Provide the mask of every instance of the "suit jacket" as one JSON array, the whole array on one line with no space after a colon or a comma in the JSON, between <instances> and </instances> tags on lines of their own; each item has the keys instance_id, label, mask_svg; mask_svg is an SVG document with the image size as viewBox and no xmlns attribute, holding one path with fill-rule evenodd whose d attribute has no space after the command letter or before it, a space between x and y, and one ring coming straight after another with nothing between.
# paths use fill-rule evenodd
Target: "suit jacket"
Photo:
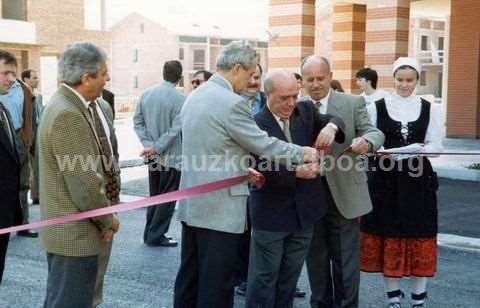
<instances>
[{"instance_id":1,"label":"suit jacket","mask_svg":"<svg viewBox=\"0 0 480 308\"><path fill-rule=\"evenodd\" d=\"M104 207L109 205L105 190L106 176L102 164L95 163L100 156L99 145L95 138L89 111L77 95L65 86L61 85L47 106L40 124L38 140L39 144L40 202L41 219L46 219ZM112 214L94 218L46 227L40 230L40 237L43 247L50 253L66 256L90 256L97 255L101 246L101 230L110 228L112 223Z\"/></svg>"},{"instance_id":2,"label":"suit jacket","mask_svg":"<svg viewBox=\"0 0 480 308\"><path fill-rule=\"evenodd\" d=\"M1 211L0 218L0 228L11 227L9 226L21 224L22 220L22 215L19 198L20 180L20 165L18 156L15 145L15 133L12 127L9 127L14 144L12 144L0 122L0 166L2 166L2 171L0 174L0 207ZM13 123L8 112L0 102L0 113L3 109L10 123Z\"/></svg>"},{"instance_id":3,"label":"suit jacket","mask_svg":"<svg viewBox=\"0 0 480 308\"><path fill-rule=\"evenodd\" d=\"M373 152L382 146L385 138L382 132L371 124L368 115L365 102L363 97L359 96L349 95L331 90L328 104L327 113L331 115L340 117L345 123L345 142L342 144L333 144L331 154L336 157L351 144L352 140L357 137L364 137L371 145L370 151ZM357 170L353 168L347 170L343 170L336 165L334 169L326 172L326 178L335 203L340 213L347 219L352 219L363 215L371 211L372 206L367 186L367 179L365 171ZM353 157L355 164L360 161L360 156L352 154L344 154Z\"/></svg>"},{"instance_id":4,"label":"suit jacket","mask_svg":"<svg viewBox=\"0 0 480 308\"><path fill-rule=\"evenodd\" d=\"M115 119L115 104L114 93L106 89L103 89L102 93L102 97L105 102L107 102L111 109L113 115L113 119Z\"/></svg>"},{"instance_id":5,"label":"suit jacket","mask_svg":"<svg viewBox=\"0 0 480 308\"><path fill-rule=\"evenodd\" d=\"M21 133L23 141L25 145L30 146L32 145L33 137L33 94L31 88L26 84L22 81L17 79L17 81L21 84L24 95L23 112L23 124L21 129Z\"/></svg>"},{"instance_id":6,"label":"suit jacket","mask_svg":"<svg viewBox=\"0 0 480 308\"><path fill-rule=\"evenodd\" d=\"M303 163L303 151L299 146L283 142L273 137L268 137L267 133L259 129L255 122L247 105L242 97L234 93L229 83L218 74L214 74L202 87L197 88L187 99L181 111L183 145L182 150L184 159L180 184L180 188L184 188L246 174L248 166L247 158L250 152L259 155L263 154L272 156L289 155L294 163ZM178 201L178 219L190 226L232 233L243 233L246 228L246 205L249 192L246 182L207 194ZM202 165L204 159L203 168L197 168Z\"/></svg>"},{"instance_id":7,"label":"suit jacket","mask_svg":"<svg viewBox=\"0 0 480 308\"><path fill-rule=\"evenodd\" d=\"M181 156L181 149L182 145L181 136L181 122L179 116L182 107L186 97L175 88L175 84L165 81L161 85L148 89L141 97L137 105L133 119L135 132L144 147L154 146L156 153L160 156L158 161L161 165L171 167L178 168L177 163L177 156Z\"/></svg>"},{"instance_id":8,"label":"suit jacket","mask_svg":"<svg viewBox=\"0 0 480 308\"><path fill-rule=\"evenodd\" d=\"M39 125L43 111L43 98L41 94L37 93L36 92L33 96L32 105L32 136L33 134L32 143L30 149L30 151L31 155L35 156L36 146L36 137L38 130Z\"/></svg>"},{"instance_id":9,"label":"suit jacket","mask_svg":"<svg viewBox=\"0 0 480 308\"><path fill-rule=\"evenodd\" d=\"M259 170L265 177L265 184L260 189L252 185L249 202L252 227L259 230L278 232L296 232L310 227L327 213L327 206L323 186L319 175L316 179L308 180L297 178L294 170L288 170L283 165L277 170L265 171ZM331 121L339 127L336 137L336 142L340 143L344 142L344 123L340 118L319 114L313 104L307 100L298 103L289 120L292 143L302 146L312 146L321 129ZM255 120L260 128L265 131L271 136L287 141L283 131L267 106L254 116ZM262 166L263 159L256 157L256 166Z\"/></svg>"}]
</instances>

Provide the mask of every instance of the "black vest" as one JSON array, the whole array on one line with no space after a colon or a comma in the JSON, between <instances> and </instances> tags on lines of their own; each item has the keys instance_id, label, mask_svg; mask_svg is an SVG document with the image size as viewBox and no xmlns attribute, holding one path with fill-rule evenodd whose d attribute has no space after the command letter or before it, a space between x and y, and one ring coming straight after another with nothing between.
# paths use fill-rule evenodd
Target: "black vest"
<instances>
[{"instance_id":1,"label":"black vest","mask_svg":"<svg viewBox=\"0 0 480 308\"><path fill-rule=\"evenodd\" d=\"M373 161L371 176L369 186L374 210L362 219L362 231L382 236L408 238L429 237L437 235L437 203L436 192L438 188L438 180L427 157L415 157L398 161L393 160L389 155L375 157ZM396 121L389 116L384 99L376 102L377 114L377 126L385 135L385 141L384 145L386 149L406 146L415 143L424 143L430 119L430 103L422 99L420 116L417 120L410 122L403 126L401 122Z\"/></svg>"}]
</instances>

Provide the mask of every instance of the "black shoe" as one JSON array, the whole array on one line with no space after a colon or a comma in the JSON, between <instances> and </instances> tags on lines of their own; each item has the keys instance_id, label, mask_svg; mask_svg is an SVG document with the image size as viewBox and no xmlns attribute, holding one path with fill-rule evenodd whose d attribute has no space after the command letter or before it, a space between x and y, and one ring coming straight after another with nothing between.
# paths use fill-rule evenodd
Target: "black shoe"
<instances>
[{"instance_id":1,"label":"black shoe","mask_svg":"<svg viewBox=\"0 0 480 308\"><path fill-rule=\"evenodd\" d=\"M21 231L17 232L17 236L27 237L32 238L36 238L38 237L38 233L33 231L27 230L23 230L25 231Z\"/></svg>"},{"instance_id":2,"label":"black shoe","mask_svg":"<svg viewBox=\"0 0 480 308\"><path fill-rule=\"evenodd\" d=\"M301 290L297 287L295 290L294 297L297 298L302 298L306 297L306 292Z\"/></svg>"},{"instance_id":3,"label":"black shoe","mask_svg":"<svg viewBox=\"0 0 480 308\"><path fill-rule=\"evenodd\" d=\"M236 290L236 294L240 295L241 296L245 296L246 294L247 287L247 283L244 281L245 282L241 282L239 286L238 286Z\"/></svg>"},{"instance_id":4,"label":"black shoe","mask_svg":"<svg viewBox=\"0 0 480 308\"><path fill-rule=\"evenodd\" d=\"M166 238L166 239L158 244L158 246L165 247L174 247L178 246L178 242L170 238Z\"/></svg>"}]
</instances>

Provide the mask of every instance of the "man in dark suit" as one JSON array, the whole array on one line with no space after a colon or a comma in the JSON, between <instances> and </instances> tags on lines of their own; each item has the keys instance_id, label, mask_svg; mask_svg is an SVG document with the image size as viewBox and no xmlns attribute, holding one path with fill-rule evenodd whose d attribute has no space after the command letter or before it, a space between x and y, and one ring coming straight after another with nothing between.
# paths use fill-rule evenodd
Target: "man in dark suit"
<instances>
[{"instance_id":1,"label":"man in dark suit","mask_svg":"<svg viewBox=\"0 0 480 308\"><path fill-rule=\"evenodd\" d=\"M22 223L22 215L19 196L20 184L20 165L15 143L15 132L13 129L11 117L6 109L0 101L0 165L4 169L0 175L0 204L1 208L0 217L0 228L3 228ZM8 90L15 79L15 65L6 59L0 57L0 94L5 94ZM0 284L2 280L5 262L6 253L10 234L2 234L0 237Z\"/></svg>"},{"instance_id":2,"label":"man in dark suit","mask_svg":"<svg viewBox=\"0 0 480 308\"><path fill-rule=\"evenodd\" d=\"M284 165L274 166L270 165L266 170L261 166L268 166L263 159L256 157L256 168L266 177L265 185L260 188L252 187L250 199L250 215L253 228L249 270L246 307L256 308L293 307L293 300L297 281L307 254L313 232L313 225L326 213L327 209L319 175L320 168L318 162L302 165L294 169L287 169ZM268 106L254 116L257 125L271 136L302 146L317 145L329 146L335 141L340 143L344 141L343 122L340 118L317 113L314 105L308 101L297 102L299 87L293 74L285 70L277 70L270 73L264 83Z\"/></svg>"}]
</instances>

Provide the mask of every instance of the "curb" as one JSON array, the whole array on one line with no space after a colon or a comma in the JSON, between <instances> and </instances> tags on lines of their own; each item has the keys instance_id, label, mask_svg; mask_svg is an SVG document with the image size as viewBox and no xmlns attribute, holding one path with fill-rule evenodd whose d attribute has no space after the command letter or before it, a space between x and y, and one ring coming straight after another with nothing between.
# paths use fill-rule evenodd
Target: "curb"
<instances>
[{"instance_id":1,"label":"curb","mask_svg":"<svg viewBox=\"0 0 480 308\"><path fill-rule=\"evenodd\" d=\"M480 239L478 238L465 237L451 234L438 234L437 241L439 246L459 250L473 252L480 252Z\"/></svg>"},{"instance_id":2,"label":"curb","mask_svg":"<svg viewBox=\"0 0 480 308\"><path fill-rule=\"evenodd\" d=\"M122 170L122 168L126 168L137 167L145 165L144 160L142 159L131 159L129 160L124 160L119 162L119 166Z\"/></svg>"},{"instance_id":3,"label":"curb","mask_svg":"<svg viewBox=\"0 0 480 308\"><path fill-rule=\"evenodd\" d=\"M466 167L464 168L447 168L433 165L433 168L437 173L439 177L455 180L459 180L474 181L480 182L480 171L468 169Z\"/></svg>"}]
</instances>

